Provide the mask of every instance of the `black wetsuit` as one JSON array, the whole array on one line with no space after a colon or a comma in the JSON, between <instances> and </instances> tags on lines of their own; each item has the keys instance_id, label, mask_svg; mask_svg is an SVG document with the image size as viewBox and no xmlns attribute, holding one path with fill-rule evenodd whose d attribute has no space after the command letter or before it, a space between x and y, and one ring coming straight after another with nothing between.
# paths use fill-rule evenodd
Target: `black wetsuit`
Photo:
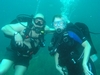
<instances>
[{"instance_id":1,"label":"black wetsuit","mask_svg":"<svg viewBox=\"0 0 100 75\"><path fill-rule=\"evenodd\" d=\"M84 56L83 50L84 48L82 47L82 43L87 40L82 33L77 30L78 29L74 29L72 30L66 30L64 31L60 34L55 33L52 40L54 41L53 44L56 44L57 40L59 40L60 36L61 38L59 44L57 47L57 51L59 54L59 65L63 67L63 66L67 66L66 67L68 70L68 75L84 75L82 64L83 58L83 54ZM92 75L96 75L95 67L94 66L93 62L89 59L88 64L88 66L89 70L94 74Z\"/></svg>"}]
</instances>

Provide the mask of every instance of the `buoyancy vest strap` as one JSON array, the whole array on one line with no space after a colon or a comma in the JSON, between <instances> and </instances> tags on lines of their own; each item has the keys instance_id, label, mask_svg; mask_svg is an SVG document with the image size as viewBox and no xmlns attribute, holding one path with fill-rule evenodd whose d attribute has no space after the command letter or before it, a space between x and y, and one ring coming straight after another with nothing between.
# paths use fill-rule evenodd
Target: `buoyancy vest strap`
<instances>
[{"instance_id":1,"label":"buoyancy vest strap","mask_svg":"<svg viewBox=\"0 0 100 75\"><path fill-rule=\"evenodd\" d=\"M76 41L80 43L81 45L82 43L82 41L78 35L71 31L68 31L68 35Z\"/></svg>"}]
</instances>

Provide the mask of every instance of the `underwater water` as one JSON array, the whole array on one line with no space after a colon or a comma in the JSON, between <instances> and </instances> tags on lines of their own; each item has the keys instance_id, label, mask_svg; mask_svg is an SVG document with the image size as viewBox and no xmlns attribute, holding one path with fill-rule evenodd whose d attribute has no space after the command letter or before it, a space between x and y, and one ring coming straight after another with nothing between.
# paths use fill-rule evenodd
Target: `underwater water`
<instances>
[{"instance_id":1,"label":"underwater water","mask_svg":"<svg viewBox=\"0 0 100 75\"><path fill-rule=\"evenodd\" d=\"M61 14L60 13L64 16L65 16L66 20L69 20L74 23L77 22L82 22L89 26L90 31L94 32L98 32L100 33L100 0L0 0L0 28L5 25L9 23L14 19L15 19L17 15L22 14L26 14L33 15L39 12L39 13L43 13L45 17L47 25L51 27L52 17L57 14ZM33 56L33 58L30 62L29 68L28 69L26 73L28 75L60 75L58 71L56 70L55 66L54 59L53 57L49 55L48 48L47 48L49 44L52 34L47 34L45 38L46 40L46 46L45 48L41 48L37 54ZM98 75L100 75L100 56L100 34L95 34L91 34L92 40L95 47L98 53L98 59L95 63L96 70ZM6 50L6 46L8 46L10 40L4 37L4 36L2 32L0 32L0 59L2 59L3 55ZM14 72L13 67L7 72L7 74L5 75L13 75Z\"/></svg>"}]
</instances>

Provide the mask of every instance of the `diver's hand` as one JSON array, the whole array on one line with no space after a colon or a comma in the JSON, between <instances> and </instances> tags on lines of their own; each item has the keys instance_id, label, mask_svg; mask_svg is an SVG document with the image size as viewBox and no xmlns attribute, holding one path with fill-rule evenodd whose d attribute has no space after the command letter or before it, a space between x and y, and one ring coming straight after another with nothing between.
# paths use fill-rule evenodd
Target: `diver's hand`
<instances>
[{"instance_id":1,"label":"diver's hand","mask_svg":"<svg viewBox=\"0 0 100 75\"><path fill-rule=\"evenodd\" d=\"M62 67L62 72L63 70L64 75L68 75L68 71L67 71L66 67Z\"/></svg>"},{"instance_id":2,"label":"diver's hand","mask_svg":"<svg viewBox=\"0 0 100 75\"><path fill-rule=\"evenodd\" d=\"M58 65L56 65L56 69L60 72L61 75L64 75L64 72L62 71L62 67Z\"/></svg>"},{"instance_id":3,"label":"diver's hand","mask_svg":"<svg viewBox=\"0 0 100 75\"><path fill-rule=\"evenodd\" d=\"M14 35L14 38L17 45L22 47L23 45L23 39L21 35L21 34L18 33Z\"/></svg>"},{"instance_id":4,"label":"diver's hand","mask_svg":"<svg viewBox=\"0 0 100 75\"><path fill-rule=\"evenodd\" d=\"M93 73L91 72L86 64L83 64L83 68L85 75L93 75Z\"/></svg>"}]
</instances>

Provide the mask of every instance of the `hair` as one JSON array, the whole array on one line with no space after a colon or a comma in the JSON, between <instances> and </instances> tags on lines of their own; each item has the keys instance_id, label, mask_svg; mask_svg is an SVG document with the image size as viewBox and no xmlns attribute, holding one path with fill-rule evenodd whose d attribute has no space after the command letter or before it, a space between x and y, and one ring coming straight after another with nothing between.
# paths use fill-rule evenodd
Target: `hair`
<instances>
[{"instance_id":1,"label":"hair","mask_svg":"<svg viewBox=\"0 0 100 75\"><path fill-rule=\"evenodd\" d=\"M58 14L60 15L55 15L52 20L53 23L54 21L54 19L57 18L62 18L62 15Z\"/></svg>"}]
</instances>

